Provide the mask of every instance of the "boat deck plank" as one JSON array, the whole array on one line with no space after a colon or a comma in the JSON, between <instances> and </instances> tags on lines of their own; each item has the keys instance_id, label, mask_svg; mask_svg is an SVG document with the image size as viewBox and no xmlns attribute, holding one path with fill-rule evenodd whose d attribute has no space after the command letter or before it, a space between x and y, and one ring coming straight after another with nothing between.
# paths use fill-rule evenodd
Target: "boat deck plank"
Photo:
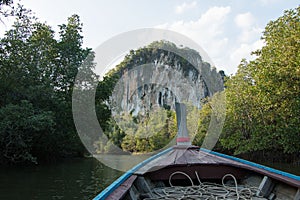
<instances>
[{"instance_id":1,"label":"boat deck plank","mask_svg":"<svg viewBox=\"0 0 300 200\"><path fill-rule=\"evenodd\" d=\"M167 166L174 165L205 164L223 164L228 163L228 160L212 155L202 151L197 150L194 148L181 147L177 147L171 151L155 159L135 172L135 174L142 175L152 170L156 170Z\"/></svg>"},{"instance_id":2,"label":"boat deck plank","mask_svg":"<svg viewBox=\"0 0 300 200\"><path fill-rule=\"evenodd\" d=\"M114 200L123 198L128 190L129 190L135 180L136 180L137 176L135 175L130 176L126 181L125 181L112 193L105 199L110 200Z\"/></svg>"},{"instance_id":3,"label":"boat deck plank","mask_svg":"<svg viewBox=\"0 0 300 200\"><path fill-rule=\"evenodd\" d=\"M300 188L300 181L278 174L267 171L267 170L252 166L233 160L209 153L201 150L197 147L185 147L175 146L172 151L169 152L160 157L153 160L135 172L134 174L143 175L148 172L157 170L163 168L167 166L171 166L178 165L176 166L191 165L224 165L231 166L248 170L262 174L278 180L292 185L296 187Z\"/></svg>"}]
</instances>

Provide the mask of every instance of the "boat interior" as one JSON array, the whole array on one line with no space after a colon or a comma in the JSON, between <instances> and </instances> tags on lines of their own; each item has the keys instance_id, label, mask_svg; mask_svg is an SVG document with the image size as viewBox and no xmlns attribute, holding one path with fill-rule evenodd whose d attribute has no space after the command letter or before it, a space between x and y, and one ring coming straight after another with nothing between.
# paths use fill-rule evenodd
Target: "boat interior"
<instances>
[{"instance_id":1,"label":"boat interior","mask_svg":"<svg viewBox=\"0 0 300 200\"><path fill-rule=\"evenodd\" d=\"M292 186L289 184L252 171L245 169L242 170L233 166L211 165L193 165L189 166L177 166L175 167L169 166L159 170L148 172L143 175L135 174L131 176L115 191L107 199L141 200L168 199L215 199L231 199L276 200L300 200L300 189L296 186Z\"/></svg>"}]
</instances>

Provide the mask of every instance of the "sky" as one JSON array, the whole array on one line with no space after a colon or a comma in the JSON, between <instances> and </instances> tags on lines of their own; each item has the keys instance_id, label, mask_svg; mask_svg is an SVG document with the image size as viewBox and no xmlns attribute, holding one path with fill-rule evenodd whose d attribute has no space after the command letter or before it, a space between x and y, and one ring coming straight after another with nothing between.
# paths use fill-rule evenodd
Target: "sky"
<instances>
[{"instance_id":1,"label":"sky","mask_svg":"<svg viewBox=\"0 0 300 200\"><path fill-rule=\"evenodd\" d=\"M233 74L237 71L237 67L242 58L253 59L250 54L253 51L261 48L264 44L261 38L264 28L270 20L274 20L283 15L284 10L295 8L300 5L299 0L187 0L153 0L149 1L143 0L91 0L87 1L77 0L21 0L21 4L33 11L40 21L45 22L49 25L56 31L58 31L58 25L65 23L72 14L78 14L83 24L84 46L89 47L94 49L112 37L127 31L143 28L159 28L172 30L185 35L193 40L203 48L211 59L218 70L224 70L227 75ZM10 20L4 20L6 25L0 24L0 35L3 36L4 31L9 29Z\"/></svg>"}]
</instances>

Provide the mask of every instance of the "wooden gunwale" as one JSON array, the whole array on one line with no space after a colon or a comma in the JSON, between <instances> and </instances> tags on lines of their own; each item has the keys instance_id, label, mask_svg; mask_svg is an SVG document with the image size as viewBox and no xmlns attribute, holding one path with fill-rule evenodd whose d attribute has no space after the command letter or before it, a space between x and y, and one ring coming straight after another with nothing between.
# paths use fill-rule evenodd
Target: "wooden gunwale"
<instances>
[{"instance_id":1,"label":"wooden gunwale","mask_svg":"<svg viewBox=\"0 0 300 200\"><path fill-rule=\"evenodd\" d=\"M267 176L277 181L282 182L297 188L300 189L300 176L298 176L285 172L261 165L245 160L231 156L193 146L174 146L160 153L149 158L133 168L127 172L107 188L94 198L94 200L104 199L114 192L114 190L118 190L118 187L127 180L130 176L142 176L156 171L157 169L158 174L160 169L176 167L182 167L183 170L184 167L199 166L219 166L222 170L222 166L238 168L242 171L248 170L262 175Z\"/></svg>"}]
</instances>

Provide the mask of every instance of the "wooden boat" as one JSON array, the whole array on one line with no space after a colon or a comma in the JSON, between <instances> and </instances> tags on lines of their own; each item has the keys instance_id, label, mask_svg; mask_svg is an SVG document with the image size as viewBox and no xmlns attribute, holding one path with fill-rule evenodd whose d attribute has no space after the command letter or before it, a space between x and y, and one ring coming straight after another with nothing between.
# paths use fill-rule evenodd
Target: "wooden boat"
<instances>
[{"instance_id":1,"label":"wooden boat","mask_svg":"<svg viewBox=\"0 0 300 200\"><path fill-rule=\"evenodd\" d=\"M300 176L298 176L231 156L204 149L190 145L185 133L178 133L177 145L167 149L155 155L144 161L125 173L113 183L94 198L94 200L111 199L137 200L142 199L148 200L153 199L208 199L250 199L257 200L261 199L294 200L300 200ZM181 119L181 126L185 126L185 121ZM184 130L184 128L178 130Z\"/></svg>"}]
</instances>

